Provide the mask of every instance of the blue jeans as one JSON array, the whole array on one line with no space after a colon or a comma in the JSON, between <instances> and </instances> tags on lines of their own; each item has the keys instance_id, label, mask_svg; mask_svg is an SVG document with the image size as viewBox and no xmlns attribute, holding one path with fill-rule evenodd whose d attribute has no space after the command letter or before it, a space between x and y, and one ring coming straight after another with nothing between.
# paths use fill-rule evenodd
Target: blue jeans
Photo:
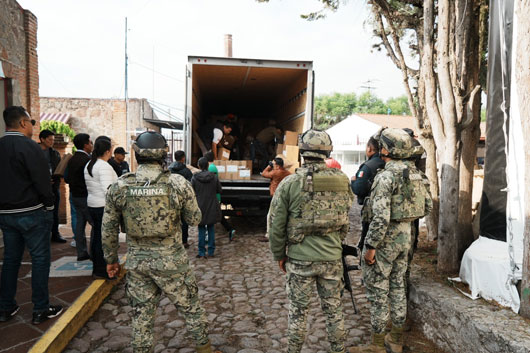
<instances>
[{"instance_id":1,"label":"blue jeans","mask_svg":"<svg viewBox=\"0 0 530 353\"><path fill-rule=\"evenodd\" d=\"M70 192L69 198L70 208L71 224L72 232L74 235L74 240L75 238L76 227L77 221L77 216L75 207L73 203L73 197Z\"/></svg>"},{"instance_id":2,"label":"blue jeans","mask_svg":"<svg viewBox=\"0 0 530 353\"><path fill-rule=\"evenodd\" d=\"M87 244L85 230L87 222L88 223L93 226L93 223L88 210L87 201L87 197L73 197L73 203L75 207L77 220L76 222L75 241L76 239L77 256L80 257L88 254L87 249ZM93 232L93 228L91 234L91 236Z\"/></svg>"},{"instance_id":3,"label":"blue jeans","mask_svg":"<svg viewBox=\"0 0 530 353\"><path fill-rule=\"evenodd\" d=\"M32 301L34 305L33 312L40 312L49 309L49 301L48 282L50 266L50 231L53 221L53 212L48 212L41 209L34 211L8 215L4 214L0 215L0 227L3 233L4 241L4 261L1 274L0 287L0 310L12 310L17 304L15 298L17 288L18 274L26 244L32 259Z\"/></svg>"},{"instance_id":4,"label":"blue jeans","mask_svg":"<svg viewBox=\"0 0 530 353\"><path fill-rule=\"evenodd\" d=\"M208 256L214 255L215 247L215 235L214 224L209 225L205 226L198 225L198 235L199 241L198 248L199 256L205 256L206 249L205 248L205 242L206 232L208 232Z\"/></svg>"}]
</instances>

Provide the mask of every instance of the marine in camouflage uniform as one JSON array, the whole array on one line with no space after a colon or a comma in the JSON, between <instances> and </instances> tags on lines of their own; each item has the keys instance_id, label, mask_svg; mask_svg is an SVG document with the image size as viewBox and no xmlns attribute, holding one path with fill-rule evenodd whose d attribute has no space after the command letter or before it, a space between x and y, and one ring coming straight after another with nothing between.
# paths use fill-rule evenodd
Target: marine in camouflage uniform
<instances>
[{"instance_id":1,"label":"marine in camouflage uniform","mask_svg":"<svg viewBox=\"0 0 530 353\"><path fill-rule=\"evenodd\" d=\"M270 239L270 248L275 260L279 262L280 268L287 273L286 288L289 300L288 345L288 353L301 352L306 335L308 307L315 285L326 317L326 327L332 352L344 352L345 333L341 299L343 288L343 269L341 259L342 249L341 244L348 232L349 226L348 212L354 199L347 176L336 168L327 168L325 161L332 149L331 139L327 133L314 130L309 130L300 137L299 146L303 161L302 167L297 169L295 173L283 179L273 197L268 217L268 231Z\"/></svg>"},{"instance_id":2,"label":"marine in camouflage uniform","mask_svg":"<svg viewBox=\"0 0 530 353\"><path fill-rule=\"evenodd\" d=\"M193 226L200 224L201 216L194 192L189 182L182 176L164 171L160 162L167 155L167 144L162 135L154 132L147 132L138 136L133 148L140 164L136 173L125 174L108 189L102 228L103 248L109 276L114 275L118 270L118 238L121 216L124 220L127 237L127 258L125 266L127 270L127 283L126 290L133 313L132 317L133 337L132 345L135 352L151 352L153 345L153 328L156 310L162 293L179 309L184 316L188 330L196 343L198 352L211 352L208 336L207 319L199 301L198 289L194 275L190 269L188 257L181 242L181 221Z\"/></svg>"},{"instance_id":3,"label":"marine in camouflage uniform","mask_svg":"<svg viewBox=\"0 0 530 353\"><path fill-rule=\"evenodd\" d=\"M405 273L407 269L411 237L411 222L429 213L432 207L432 201L425 186L422 174L402 159L407 159L416 152L412 145L412 140L407 133L399 129L384 129L380 134L381 154L386 163L384 170L378 173L374 181L368 203L368 216L371 220L363 251L362 266L363 278L371 308L372 344L353 348L349 352L385 352L385 343L389 352L401 352L403 343L402 338L402 329L406 318L407 304L405 293ZM385 338L385 328L390 316L392 323L392 330Z\"/></svg>"}]
</instances>

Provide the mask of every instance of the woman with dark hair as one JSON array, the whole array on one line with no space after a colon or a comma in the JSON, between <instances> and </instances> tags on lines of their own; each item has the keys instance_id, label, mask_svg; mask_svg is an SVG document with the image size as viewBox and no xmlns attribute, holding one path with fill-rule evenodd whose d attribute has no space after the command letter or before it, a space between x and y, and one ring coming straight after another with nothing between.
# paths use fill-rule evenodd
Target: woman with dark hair
<instances>
[{"instance_id":1,"label":"woman with dark hair","mask_svg":"<svg viewBox=\"0 0 530 353\"><path fill-rule=\"evenodd\" d=\"M90 252L93 265L93 276L99 278L110 279L107 274L105 262L102 247L101 229L105 203L105 197L108 186L117 180L117 176L111 165L107 163L111 156L111 152L112 146L109 138L100 136L96 140L92 154L91 159L85 168L84 175L88 193L87 202L89 212L93 222L93 233L90 245Z\"/></svg>"},{"instance_id":2,"label":"woman with dark hair","mask_svg":"<svg viewBox=\"0 0 530 353\"><path fill-rule=\"evenodd\" d=\"M217 176L208 170L209 163L206 157L201 157L197 163L201 171L193 176L191 182L196 195L198 204L202 214L202 220L198 227L199 241L197 258L206 258L205 240L206 236L206 232L208 232L208 256L213 258L215 249L215 233L214 229L215 223L217 223L221 216L221 212L219 203L216 197L216 193L221 193L221 185Z\"/></svg>"}]
</instances>

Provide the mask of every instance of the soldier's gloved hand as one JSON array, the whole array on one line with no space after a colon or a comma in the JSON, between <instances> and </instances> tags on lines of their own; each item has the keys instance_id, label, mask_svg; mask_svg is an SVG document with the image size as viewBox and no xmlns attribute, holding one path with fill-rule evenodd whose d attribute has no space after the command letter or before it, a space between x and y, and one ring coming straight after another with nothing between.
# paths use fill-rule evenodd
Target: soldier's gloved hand
<instances>
[{"instance_id":1,"label":"soldier's gloved hand","mask_svg":"<svg viewBox=\"0 0 530 353\"><path fill-rule=\"evenodd\" d=\"M119 275L120 271L120 267L119 263L116 263L112 264L108 264L107 267L107 273L110 278L113 278Z\"/></svg>"},{"instance_id":2,"label":"soldier's gloved hand","mask_svg":"<svg viewBox=\"0 0 530 353\"><path fill-rule=\"evenodd\" d=\"M373 265L375 262L375 256L376 250L374 249L367 249L364 256L365 262L368 265Z\"/></svg>"},{"instance_id":3,"label":"soldier's gloved hand","mask_svg":"<svg viewBox=\"0 0 530 353\"><path fill-rule=\"evenodd\" d=\"M285 268L287 257L283 258L283 259L278 261L278 263L279 267L282 272L286 273L286 266Z\"/></svg>"}]
</instances>

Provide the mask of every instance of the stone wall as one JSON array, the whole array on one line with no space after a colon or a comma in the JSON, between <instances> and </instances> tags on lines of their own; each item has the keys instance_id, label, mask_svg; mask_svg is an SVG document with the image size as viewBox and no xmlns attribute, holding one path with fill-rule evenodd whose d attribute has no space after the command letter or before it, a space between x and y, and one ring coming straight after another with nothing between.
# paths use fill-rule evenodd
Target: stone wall
<instances>
[{"instance_id":1,"label":"stone wall","mask_svg":"<svg viewBox=\"0 0 530 353\"><path fill-rule=\"evenodd\" d=\"M7 105L20 105L24 106L33 118L39 121L40 110L39 107L39 82L37 48L37 18L29 10L25 10L14 0L4 0L1 5L2 9L0 13L0 65L2 65L3 71L8 82L8 100ZM0 136L3 135L5 128L3 119L0 119ZM38 124L34 130L34 139L38 140L39 127Z\"/></svg>"},{"instance_id":2,"label":"stone wall","mask_svg":"<svg viewBox=\"0 0 530 353\"><path fill-rule=\"evenodd\" d=\"M116 147L121 146L130 152L131 148L131 138L134 134L136 129L160 131L155 125L143 121L144 118L149 119L156 118L146 99L130 99L129 104L129 124L127 124L124 100L111 99L68 98L48 97L40 97L40 104L43 113L67 113L71 115L68 124L77 133L88 133L94 141L100 135L109 136ZM66 223L69 217L68 188L63 181L61 185L61 200L59 217L61 223ZM53 146L63 155L71 152L72 142L67 145ZM134 168L134 162L130 153L126 159Z\"/></svg>"},{"instance_id":3,"label":"stone wall","mask_svg":"<svg viewBox=\"0 0 530 353\"><path fill-rule=\"evenodd\" d=\"M97 136L104 135L109 136L112 140L116 147L121 146L130 152L130 139L137 128L144 130L147 129L159 131L157 127L149 123L143 121L144 117L150 120L153 116L152 110L146 99L131 99L129 102L129 124L127 124L126 117L125 104L124 100L112 99L70 98L48 97L41 97L40 100L41 109L43 113L67 113L71 115L68 123L76 133L88 133L94 141Z\"/></svg>"},{"instance_id":4,"label":"stone wall","mask_svg":"<svg viewBox=\"0 0 530 353\"><path fill-rule=\"evenodd\" d=\"M488 303L483 300L471 300L447 285L438 283L426 276L418 276L418 268L413 267L409 303L409 315L420 327L425 336L446 352L501 353L530 353L530 324L511 310Z\"/></svg>"}]
</instances>

